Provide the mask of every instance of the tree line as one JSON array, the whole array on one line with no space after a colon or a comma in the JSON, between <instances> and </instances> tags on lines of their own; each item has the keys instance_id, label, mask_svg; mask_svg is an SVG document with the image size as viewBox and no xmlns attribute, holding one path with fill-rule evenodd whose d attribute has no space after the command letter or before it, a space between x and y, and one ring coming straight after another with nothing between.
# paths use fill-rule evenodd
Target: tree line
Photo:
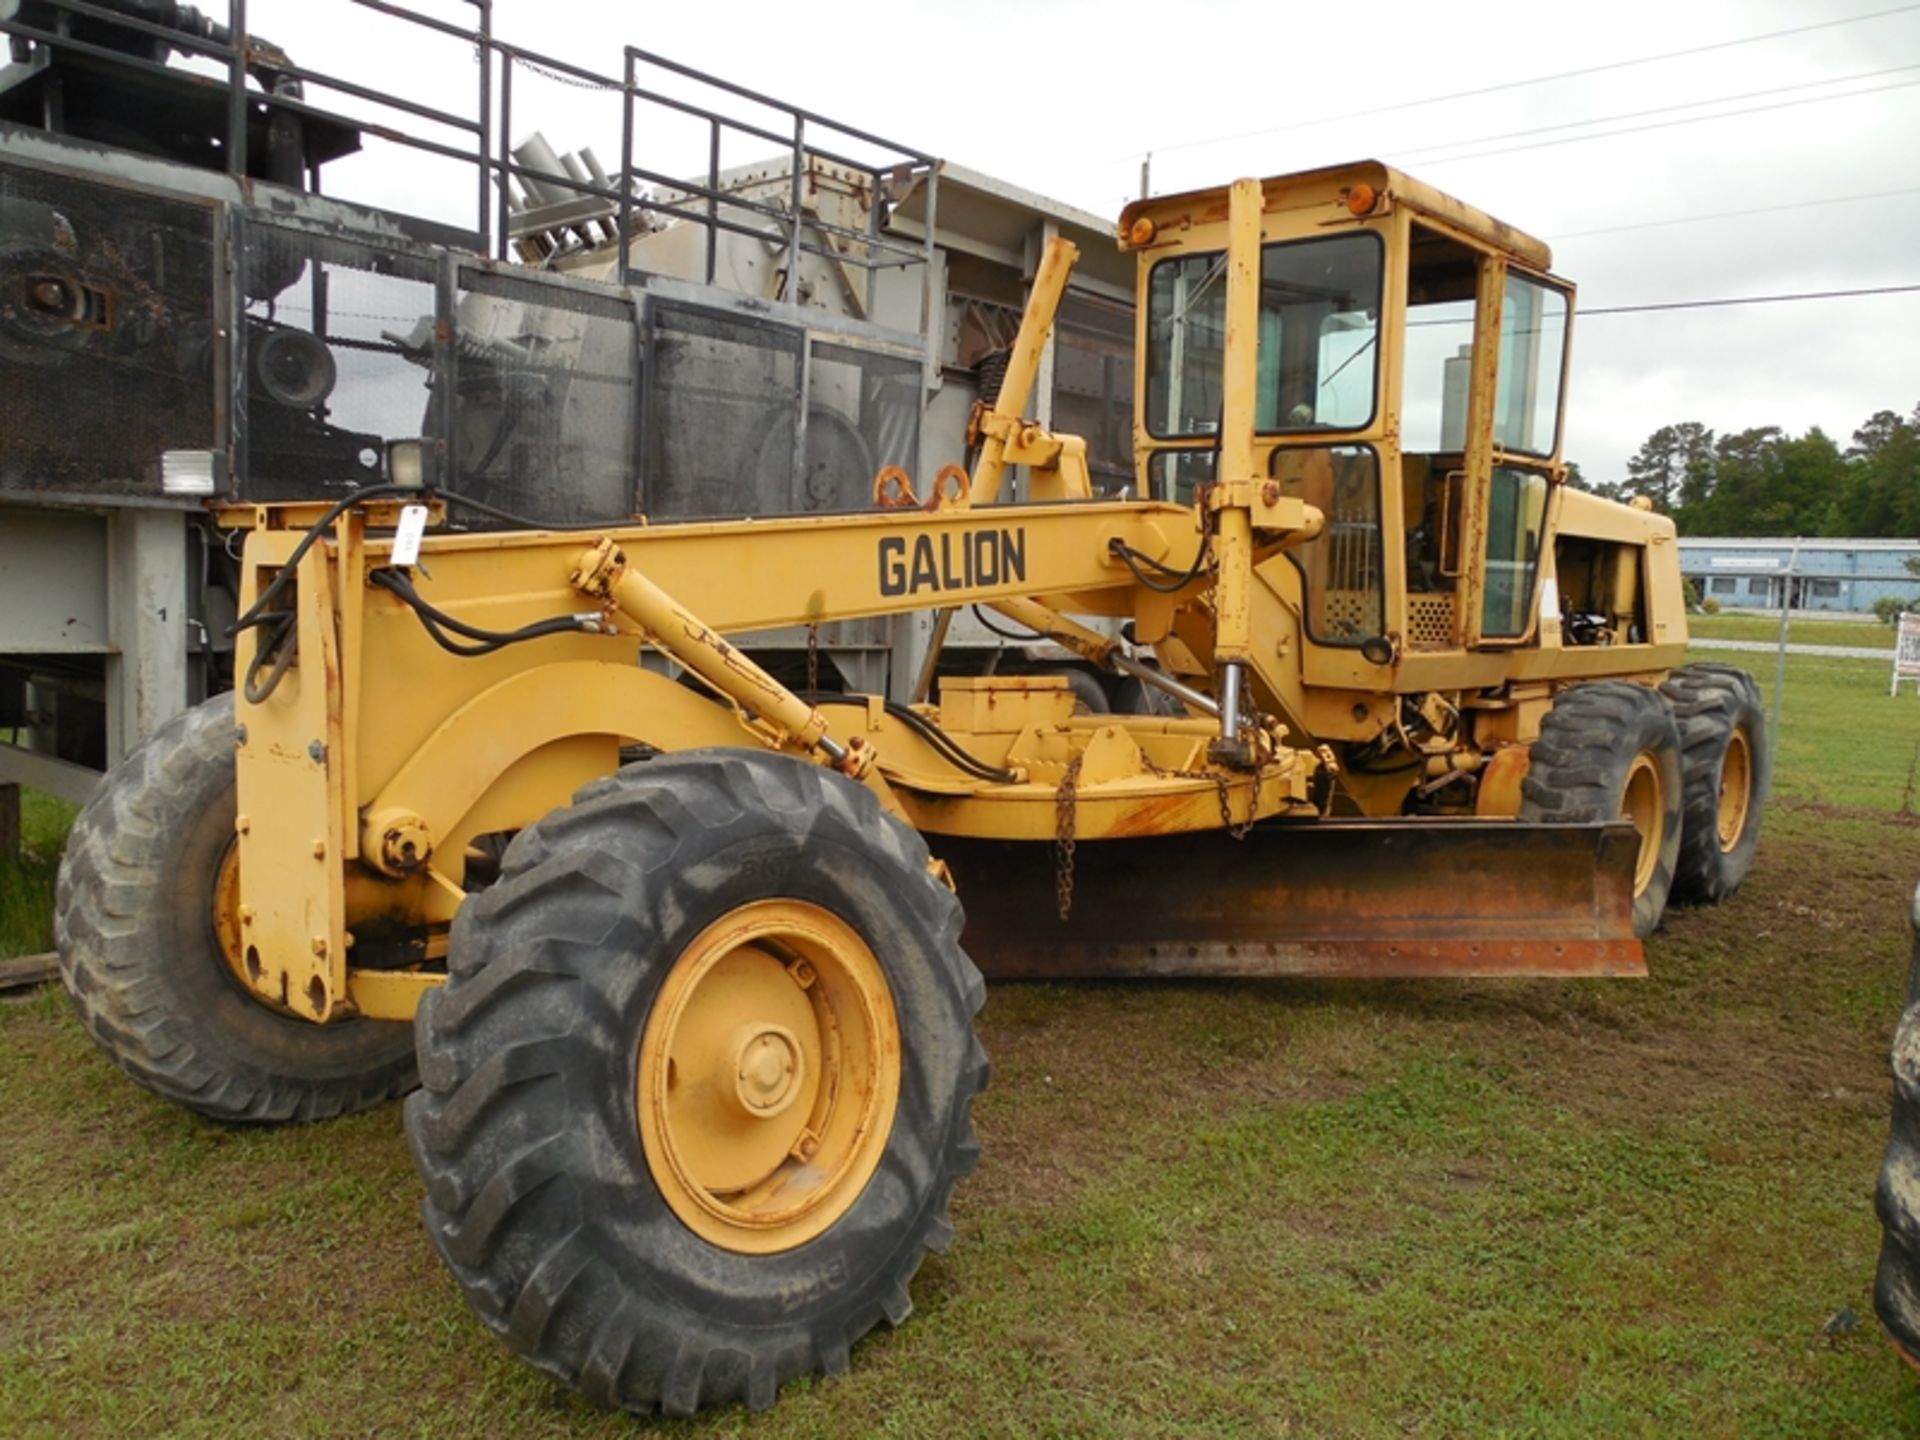
<instances>
[{"instance_id":1,"label":"tree line","mask_svg":"<svg viewBox=\"0 0 1920 1440\"><path fill-rule=\"evenodd\" d=\"M1625 479L1595 483L1570 466L1569 482L1621 502L1644 495L1660 512L1672 515L1682 535L1920 538L1920 404L1907 416L1880 410L1857 429L1845 450L1817 426L1796 437L1773 425L1720 435L1696 421L1664 426L1654 432L1628 462Z\"/></svg>"}]
</instances>

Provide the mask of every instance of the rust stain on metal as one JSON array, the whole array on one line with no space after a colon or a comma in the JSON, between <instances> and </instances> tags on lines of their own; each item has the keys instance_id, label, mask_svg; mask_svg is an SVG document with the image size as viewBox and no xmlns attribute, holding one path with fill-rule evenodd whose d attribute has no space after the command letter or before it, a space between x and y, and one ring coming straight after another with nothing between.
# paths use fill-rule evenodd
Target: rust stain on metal
<instances>
[{"instance_id":1,"label":"rust stain on metal","mask_svg":"<svg viewBox=\"0 0 1920 1440\"><path fill-rule=\"evenodd\" d=\"M938 843L967 911L966 946L988 976L1002 978L1093 978L1109 976L1612 976L1644 974L1644 957L1632 927L1633 831L1621 825L1551 826L1502 821L1423 822L1327 820L1307 825L1265 824L1237 843L1219 833L1114 840L1080 846L1077 860L1085 893L1109 899L1076 907L1069 922L1052 921L1050 869L1032 844L948 840ZM1152 907L1129 904L1126 896L1154 895Z\"/></svg>"},{"instance_id":2,"label":"rust stain on metal","mask_svg":"<svg viewBox=\"0 0 1920 1440\"><path fill-rule=\"evenodd\" d=\"M1128 809L1114 824L1112 833L1117 837L1130 838L1165 834L1169 831L1172 821L1194 802L1190 794L1179 794L1152 798Z\"/></svg>"}]
</instances>

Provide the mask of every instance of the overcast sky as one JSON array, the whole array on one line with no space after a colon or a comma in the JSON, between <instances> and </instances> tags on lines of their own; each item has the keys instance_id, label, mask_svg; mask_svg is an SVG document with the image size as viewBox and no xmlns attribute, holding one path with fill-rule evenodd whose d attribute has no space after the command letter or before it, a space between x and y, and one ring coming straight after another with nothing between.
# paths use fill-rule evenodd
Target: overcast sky
<instances>
[{"instance_id":1,"label":"overcast sky","mask_svg":"<svg viewBox=\"0 0 1920 1440\"><path fill-rule=\"evenodd\" d=\"M570 0L493 0L497 36L600 72L618 73L623 43L636 45L1106 216L1138 190L1141 158L1152 150L1152 188L1163 192L1367 157L1383 159L1548 241L1584 308L1920 283L1920 5L1881 0L1628 0L1489 8L1382 0L1335 5L1199 0L1148 6L1001 0L828 7L741 0L619 6ZM1870 413L1920 403L1920 294L1579 319L1565 453L1595 479L1615 479L1646 434L1664 423L1694 419L1722 432L1763 424L1824 428L1842 444ZM307 65L365 78L471 114L475 65L458 45L427 43L342 0L251 0L252 26ZM617 99L515 72L515 132L538 126L563 150L591 144L611 166L620 151ZM455 208L469 193L455 175L379 145L328 173L330 187L373 202ZM670 174L704 168L704 141L666 130L640 145ZM1529 85L1511 83L1708 45L1708 52ZM1413 107L1403 103L1495 86L1510 88ZM414 0L429 13L457 14L455 0ZM1727 219L1697 218L1783 205L1802 207ZM1732 46L1722 43L1810 26L1799 34ZM759 158L751 142L729 148L728 162Z\"/></svg>"}]
</instances>

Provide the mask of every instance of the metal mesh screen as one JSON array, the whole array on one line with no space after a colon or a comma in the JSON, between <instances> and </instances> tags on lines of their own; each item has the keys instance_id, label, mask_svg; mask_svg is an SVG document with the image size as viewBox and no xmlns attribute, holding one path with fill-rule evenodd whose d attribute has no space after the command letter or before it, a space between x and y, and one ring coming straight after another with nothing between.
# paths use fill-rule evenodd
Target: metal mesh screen
<instances>
[{"instance_id":1,"label":"metal mesh screen","mask_svg":"<svg viewBox=\"0 0 1920 1440\"><path fill-rule=\"evenodd\" d=\"M1357 646L1384 631L1384 580L1381 562L1380 492L1378 459L1372 448L1362 446L1281 448L1274 452L1272 471L1286 495L1299 498L1320 509L1327 519L1324 531L1312 541L1292 548L1288 556L1300 569L1305 580L1307 629L1312 639L1324 645Z\"/></svg>"},{"instance_id":2,"label":"metal mesh screen","mask_svg":"<svg viewBox=\"0 0 1920 1440\"><path fill-rule=\"evenodd\" d=\"M633 306L623 299L465 270L455 318L455 394L452 451L456 488L516 514L549 523L626 519L635 508L634 465L637 395Z\"/></svg>"},{"instance_id":3,"label":"metal mesh screen","mask_svg":"<svg viewBox=\"0 0 1920 1440\"><path fill-rule=\"evenodd\" d=\"M0 487L31 490L74 490L110 494L158 491L157 460L167 448L215 448L214 260L210 209L86 183L73 177L0 167L0 368L6 442L0 449Z\"/></svg>"},{"instance_id":4,"label":"metal mesh screen","mask_svg":"<svg viewBox=\"0 0 1920 1440\"><path fill-rule=\"evenodd\" d=\"M910 475L916 474L920 420L920 366L917 361L841 346L815 343L809 359L805 456L792 509L804 512L870 509L874 476L882 465L899 465ZM831 623L820 627L819 643L830 649L884 647L888 642L888 622L881 618Z\"/></svg>"},{"instance_id":5,"label":"metal mesh screen","mask_svg":"<svg viewBox=\"0 0 1920 1440\"><path fill-rule=\"evenodd\" d=\"M652 518L667 519L779 513L792 507L804 337L800 330L658 301L652 306L645 508Z\"/></svg>"},{"instance_id":6,"label":"metal mesh screen","mask_svg":"<svg viewBox=\"0 0 1920 1440\"><path fill-rule=\"evenodd\" d=\"M881 466L898 465L910 475L916 474L920 416L920 366L916 361L840 346L816 344L808 369L807 431L801 485L792 508L803 511L870 509L874 476Z\"/></svg>"},{"instance_id":7,"label":"metal mesh screen","mask_svg":"<svg viewBox=\"0 0 1920 1440\"><path fill-rule=\"evenodd\" d=\"M1408 644L1415 649L1447 649L1453 644L1454 596L1446 594L1412 594L1408 596L1409 618Z\"/></svg>"},{"instance_id":8,"label":"metal mesh screen","mask_svg":"<svg viewBox=\"0 0 1920 1440\"><path fill-rule=\"evenodd\" d=\"M1095 492L1109 496L1133 483L1132 444L1132 373L1134 326L1132 306L1071 291L1063 298L1055 328L1054 385L1051 428L1057 433L1079 435L1087 441L1089 470Z\"/></svg>"},{"instance_id":9,"label":"metal mesh screen","mask_svg":"<svg viewBox=\"0 0 1920 1440\"><path fill-rule=\"evenodd\" d=\"M387 440L437 434L431 390L435 352L435 266L426 256L252 223L245 230L241 256L246 304L234 355L242 377L241 490L248 498L265 499L330 493L379 480L382 448Z\"/></svg>"}]
</instances>

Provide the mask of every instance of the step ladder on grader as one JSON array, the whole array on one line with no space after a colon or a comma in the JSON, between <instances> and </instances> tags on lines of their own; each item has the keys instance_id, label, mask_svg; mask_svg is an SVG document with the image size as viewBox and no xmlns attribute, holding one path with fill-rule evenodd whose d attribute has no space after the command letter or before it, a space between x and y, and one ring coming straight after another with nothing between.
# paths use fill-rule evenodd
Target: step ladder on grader
<instances>
[{"instance_id":1,"label":"step ladder on grader","mask_svg":"<svg viewBox=\"0 0 1920 1440\"><path fill-rule=\"evenodd\" d=\"M1559 445L1573 298L1542 243L1377 163L1140 201L1120 217L1119 242L1138 257L1135 491L1095 495L1081 443L1021 418L1075 250L1057 239L1045 253L997 404L976 414L973 471L945 470L924 502L894 473L865 513L585 530L463 531L459 490L376 485L339 501L229 508L245 538L239 688L169 724L112 776L77 824L59 886L63 976L92 1035L141 1084L222 1120L315 1120L402 1094L431 1236L483 1320L534 1365L610 1405L683 1414L710 1403L770 1404L793 1375L845 1369L850 1346L879 1321L901 1322L922 1254L950 1241L949 1194L979 1153L968 1111L988 1072L972 1028L986 976L1635 976L1668 897L1720 900L1747 872L1768 772L1752 680L1723 667L1681 666L1688 636L1672 522L1568 488ZM788 689L728 637L759 629L972 605L1142 683L1152 714L1080 714L1064 678L945 675L916 702Z\"/></svg>"}]
</instances>

